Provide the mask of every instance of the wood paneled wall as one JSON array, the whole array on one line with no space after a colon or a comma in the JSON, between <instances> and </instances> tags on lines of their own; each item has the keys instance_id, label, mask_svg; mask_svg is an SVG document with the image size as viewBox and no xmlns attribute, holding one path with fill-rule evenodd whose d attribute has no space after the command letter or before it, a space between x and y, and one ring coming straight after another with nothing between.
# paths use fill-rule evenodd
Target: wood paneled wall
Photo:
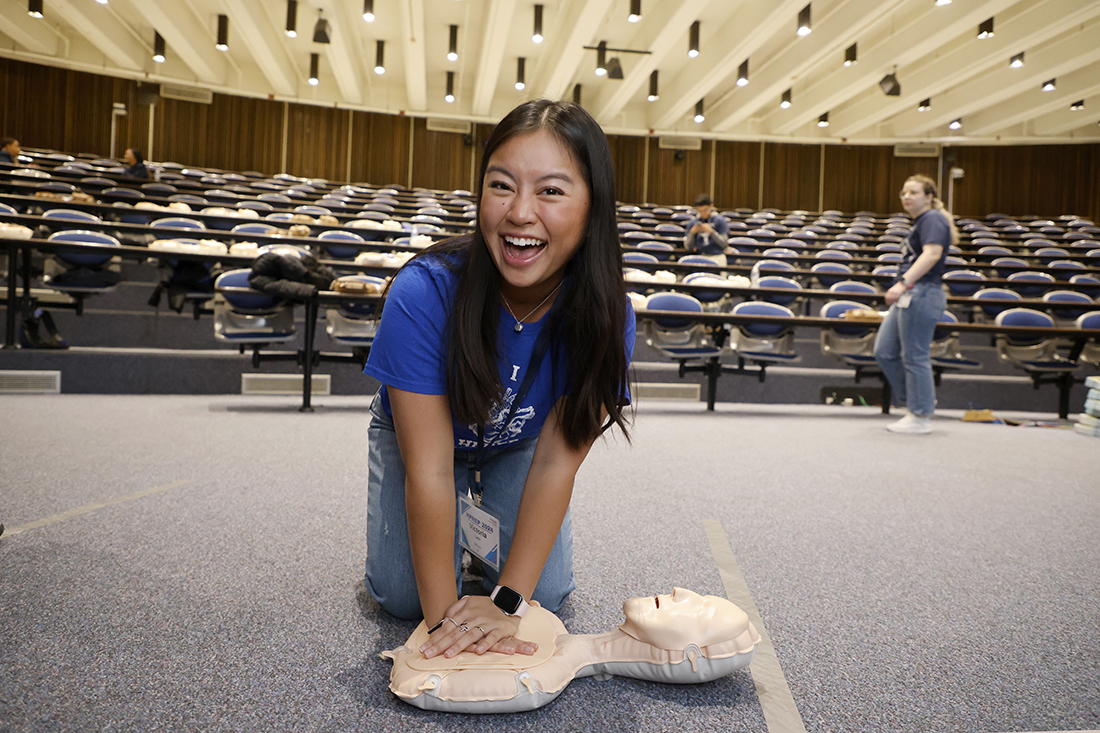
<instances>
[{"instance_id":1,"label":"wood paneled wall","mask_svg":"<svg viewBox=\"0 0 1100 733\"><path fill-rule=\"evenodd\" d=\"M111 148L112 105L121 101L129 112L116 120L116 155L129 147L147 149L151 110L153 118L153 160L170 160L193 167L259 171L269 175L280 172L345 181L396 184L451 190L471 188L491 125L474 125L471 145L459 134L428 131L424 119L215 94L210 105L157 98L153 109L139 104L138 82L0 58L0 135L14 135L26 146L106 156ZM661 150L656 137L614 136L609 139L620 202L688 204L701 192L710 192L719 208L749 208L869 210L884 213L898 210L897 193L907 176L919 172L938 179L940 160L933 158L896 158L892 146L816 145L705 140L700 151ZM943 149L943 169L962 167L966 175L955 183L954 213L975 217L996 211L1015 216L1075 214L1100 219L1100 144L1014 146L958 146Z\"/></svg>"}]
</instances>

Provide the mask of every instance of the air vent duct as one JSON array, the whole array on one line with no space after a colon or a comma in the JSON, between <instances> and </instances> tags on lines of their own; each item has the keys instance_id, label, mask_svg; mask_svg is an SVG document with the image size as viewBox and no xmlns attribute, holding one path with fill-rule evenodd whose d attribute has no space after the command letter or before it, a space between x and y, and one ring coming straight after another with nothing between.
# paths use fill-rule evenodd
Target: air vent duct
<instances>
[{"instance_id":1,"label":"air vent duct","mask_svg":"<svg viewBox=\"0 0 1100 733\"><path fill-rule=\"evenodd\" d=\"M938 157L940 154L940 144L900 144L894 146L894 157Z\"/></svg>"},{"instance_id":2,"label":"air vent duct","mask_svg":"<svg viewBox=\"0 0 1100 733\"><path fill-rule=\"evenodd\" d=\"M702 146L702 139L699 137L677 136L661 136L658 141L660 149L685 150L701 150Z\"/></svg>"},{"instance_id":3,"label":"air vent duct","mask_svg":"<svg viewBox=\"0 0 1100 733\"><path fill-rule=\"evenodd\" d=\"M188 87L165 84L161 84L160 89L160 96L165 98L204 104L211 104L213 100L213 93L211 90L194 87Z\"/></svg>"},{"instance_id":4,"label":"air vent duct","mask_svg":"<svg viewBox=\"0 0 1100 733\"><path fill-rule=\"evenodd\" d=\"M455 133L460 134L469 134L471 131L471 124L469 121L433 118L427 118L427 129L430 131Z\"/></svg>"}]
</instances>

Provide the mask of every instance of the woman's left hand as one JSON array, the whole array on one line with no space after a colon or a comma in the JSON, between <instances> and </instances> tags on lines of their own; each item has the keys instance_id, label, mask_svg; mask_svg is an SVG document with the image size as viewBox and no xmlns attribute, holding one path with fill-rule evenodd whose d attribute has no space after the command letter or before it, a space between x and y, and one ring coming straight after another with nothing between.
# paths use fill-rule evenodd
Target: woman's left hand
<instances>
[{"instance_id":1,"label":"woman's left hand","mask_svg":"<svg viewBox=\"0 0 1100 733\"><path fill-rule=\"evenodd\" d=\"M491 651L507 654L533 655L538 649L538 644L516 638L519 627L520 618L506 615L487 596L465 596L447 609L442 625L420 649L426 658L442 655L450 658L465 650L481 654Z\"/></svg>"}]
</instances>

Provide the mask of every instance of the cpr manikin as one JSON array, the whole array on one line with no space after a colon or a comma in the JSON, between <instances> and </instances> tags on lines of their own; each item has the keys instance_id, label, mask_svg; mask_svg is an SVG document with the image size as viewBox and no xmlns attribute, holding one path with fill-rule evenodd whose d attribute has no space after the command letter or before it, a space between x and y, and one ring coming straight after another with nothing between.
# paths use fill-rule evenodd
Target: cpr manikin
<instances>
[{"instance_id":1,"label":"cpr manikin","mask_svg":"<svg viewBox=\"0 0 1100 733\"><path fill-rule=\"evenodd\" d=\"M557 617L534 603L521 623L517 637L539 644L535 655L464 652L452 658L441 656L426 659L418 650L428 637L427 626L422 622L402 647L382 654L394 662L389 688L402 700L423 709L470 713L504 713L536 709L554 700L573 679L591 676L606 680L615 675L668 683L702 683L722 677L750 664L760 636L743 611L729 600L677 588L670 594L629 599L624 604L625 621L614 631L597 635L570 635Z\"/></svg>"}]
</instances>

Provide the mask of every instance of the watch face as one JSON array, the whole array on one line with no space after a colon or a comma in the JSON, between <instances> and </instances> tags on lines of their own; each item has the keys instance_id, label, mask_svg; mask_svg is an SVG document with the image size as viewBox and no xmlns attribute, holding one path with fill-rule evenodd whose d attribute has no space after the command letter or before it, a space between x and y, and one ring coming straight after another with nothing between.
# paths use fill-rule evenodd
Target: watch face
<instances>
[{"instance_id":1,"label":"watch face","mask_svg":"<svg viewBox=\"0 0 1100 733\"><path fill-rule=\"evenodd\" d=\"M496 594L494 601L495 605L509 615L514 615L523 602L523 598L519 593L507 586L500 586Z\"/></svg>"}]
</instances>

